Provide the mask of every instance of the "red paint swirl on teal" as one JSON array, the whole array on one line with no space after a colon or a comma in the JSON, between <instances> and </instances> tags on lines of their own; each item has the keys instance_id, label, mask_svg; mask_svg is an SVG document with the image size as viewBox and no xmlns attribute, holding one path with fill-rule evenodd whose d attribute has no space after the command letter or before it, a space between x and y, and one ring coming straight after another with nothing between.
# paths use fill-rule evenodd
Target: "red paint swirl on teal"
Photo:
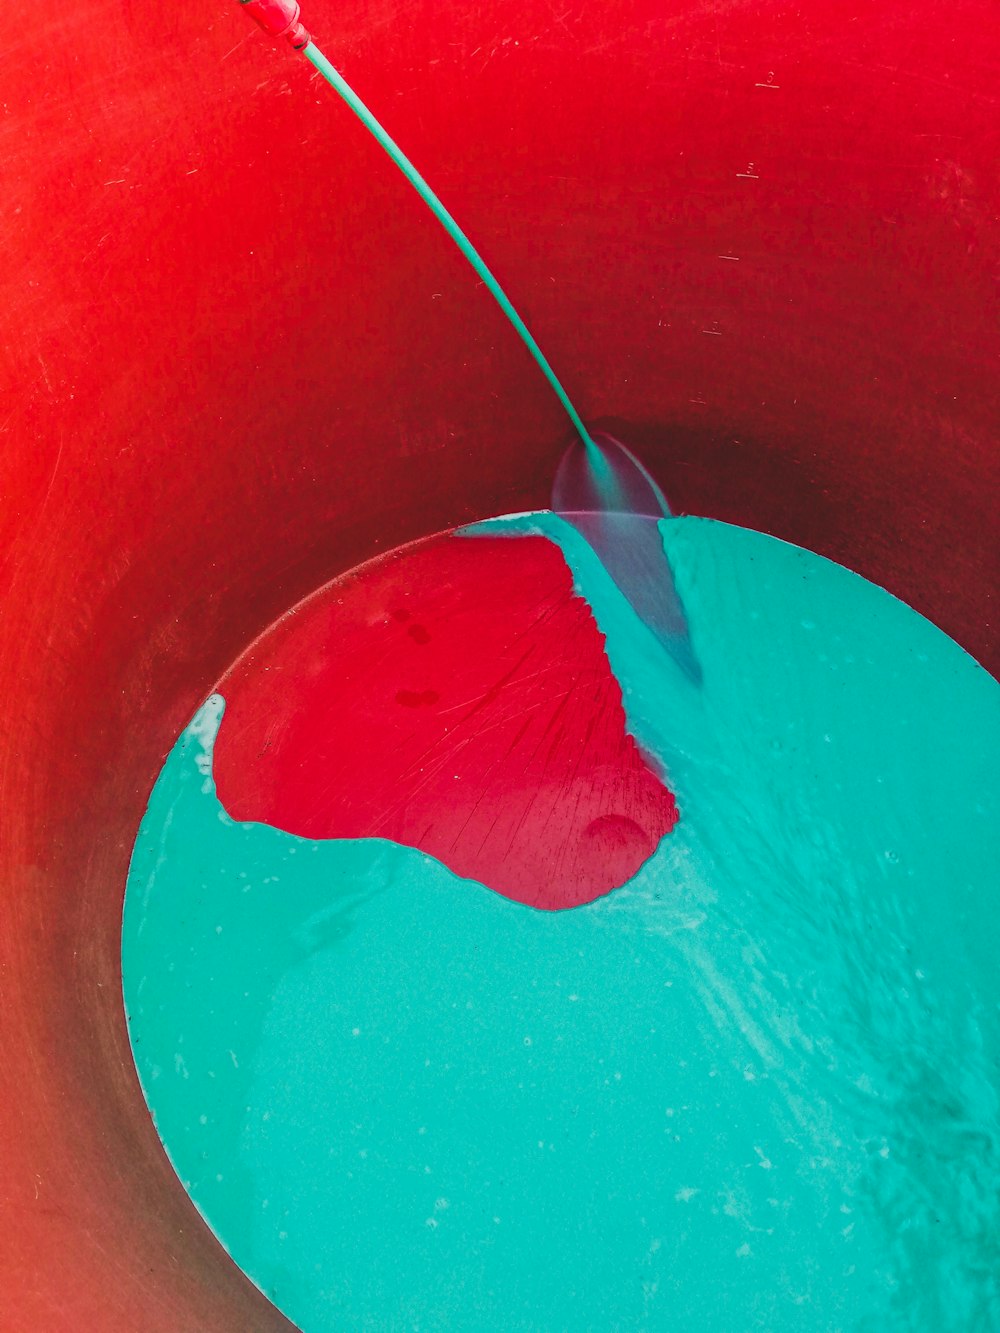
<instances>
[{"instance_id":1,"label":"red paint swirl on teal","mask_svg":"<svg viewBox=\"0 0 1000 1333\"><path fill-rule=\"evenodd\" d=\"M513 899L551 910L589 902L628 880L678 819L675 801L626 732L620 689L609 668L600 633L585 602L576 595L562 554L546 540L443 537L395 553L340 580L278 623L240 660L220 686L228 708L215 753L215 775L221 802L236 819L261 821L309 838L383 837L427 851L461 876L475 879Z\"/></svg>"}]
</instances>

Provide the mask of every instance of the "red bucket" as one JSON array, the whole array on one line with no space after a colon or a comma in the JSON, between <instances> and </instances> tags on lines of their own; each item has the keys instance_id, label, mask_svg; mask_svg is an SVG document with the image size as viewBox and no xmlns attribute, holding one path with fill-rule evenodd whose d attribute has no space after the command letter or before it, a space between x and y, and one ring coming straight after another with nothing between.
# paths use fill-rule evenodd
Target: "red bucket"
<instances>
[{"instance_id":1,"label":"red bucket","mask_svg":"<svg viewBox=\"0 0 1000 1333\"><path fill-rule=\"evenodd\" d=\"M8 32L0 60L4 186L0 363L0 678L4 731L0 762L0 975L3 985L0 1127L5 1235L0 1262L4 1330L266 1330L286 1323L220 1250L166 1162L135 1077L122 1010L119 949L122 899L131 845L161 760L212 684L259 631L318 584L379 551L474 518L545 505L568 433L561 409L525 351L418 199L304 60L266 40L233 5L182 0L156 10L50 1L33 23ZM997 496L997 22L987 3L820 2L665 7L650 0L583 6L416 0L382 6L309 0L306 25L424 172L504 282L586 419L628 442L655 474L675 510L756 527L836 559L905 599L996 673Z\"/></svg>"}]
</instances>

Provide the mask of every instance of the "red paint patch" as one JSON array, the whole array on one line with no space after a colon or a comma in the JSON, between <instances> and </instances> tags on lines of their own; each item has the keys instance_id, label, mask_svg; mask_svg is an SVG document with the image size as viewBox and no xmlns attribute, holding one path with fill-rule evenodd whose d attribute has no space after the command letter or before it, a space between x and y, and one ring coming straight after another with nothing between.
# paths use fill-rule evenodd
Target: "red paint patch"
<instances>
[{"instance_id":1,"label":"red paint patch","mask_svg":"<svg viewBox=\"0 0 1000 1333\"><path fill-rule=\"evenodd\" d=\"M569 571L558 549L543 538L512 539L443 537L392 554L339 581L271 629L220 683L228 708L216 748L215 773L220 800L235 819L261 821L309 838L379 836L429 852L461 876L477 879L511 898L551 910L588 902L629 879L678 819L675 802L626 733L620 689L610 670L597 627L586 603L574 594Z\"/></svg>"}]
</instances>

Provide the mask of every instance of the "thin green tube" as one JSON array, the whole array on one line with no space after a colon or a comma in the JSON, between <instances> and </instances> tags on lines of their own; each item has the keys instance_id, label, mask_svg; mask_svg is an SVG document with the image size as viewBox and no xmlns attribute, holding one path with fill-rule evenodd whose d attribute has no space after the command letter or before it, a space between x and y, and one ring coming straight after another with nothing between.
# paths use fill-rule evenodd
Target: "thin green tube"
<instances>
[{"instance_id":1,"label":"thin green tube","mask_svg":"<svg viewBox=\"0 0 1000 1333\"><path fill-rule=\"evenodd\" d=\"M559 399L592 459L604 465L587 429L537 342L496 278L457 222L414 165L337 70L311 41L304 49L304 54L367 128L410 182L453 240L491 293L518 334Z\"/></svg>"}]
</instances>

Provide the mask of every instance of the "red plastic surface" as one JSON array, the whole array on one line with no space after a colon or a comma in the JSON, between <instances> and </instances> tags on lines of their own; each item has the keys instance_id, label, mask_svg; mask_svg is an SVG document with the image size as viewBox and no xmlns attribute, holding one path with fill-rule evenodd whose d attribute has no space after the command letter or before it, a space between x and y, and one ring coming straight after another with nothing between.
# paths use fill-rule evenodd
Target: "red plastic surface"
<instances>
[{"instance_id":1,"label":"red plastic surface","mask_svg":"<svg viewBox=\"0 0 1000 1333\"><path fill-rule=\"evenodd\" d=\"M559 410L520 346L415 198L302 59L265 41L233 4L183 0L167 8L51 0L27 30L7 33L0 57L0 560L0 962L5 1014L0 1031L0 1326L5 1330L265 1330L284 1323L223 1256L174 1179L143 1106L128 1051L119 990L119 912L131 843L161 759L201 698L256 633L311 588L374 552L463 520L543 503L567 432ZM586 418L628 442L652 467L675 507L757 526L834 557L898 593L996 671L997 389L998 29L989 0L808 0L793 9L767 0L667 7L649 0L604 3L309 0L309 28L416 161L505 282Z\"/></svg>"},{"instance_id":2,"label":"red plastic surface","mask_svg":"<svg viewBox=\"0 0 1000 1333\"><path fill-rule=\"evenodd\" d=\"M310 36L300 21L300 8L296 0L239 0L244 12L270 36L284 39L295 49L300 49L308 43Z\"/></svg>"}]
</instances>

